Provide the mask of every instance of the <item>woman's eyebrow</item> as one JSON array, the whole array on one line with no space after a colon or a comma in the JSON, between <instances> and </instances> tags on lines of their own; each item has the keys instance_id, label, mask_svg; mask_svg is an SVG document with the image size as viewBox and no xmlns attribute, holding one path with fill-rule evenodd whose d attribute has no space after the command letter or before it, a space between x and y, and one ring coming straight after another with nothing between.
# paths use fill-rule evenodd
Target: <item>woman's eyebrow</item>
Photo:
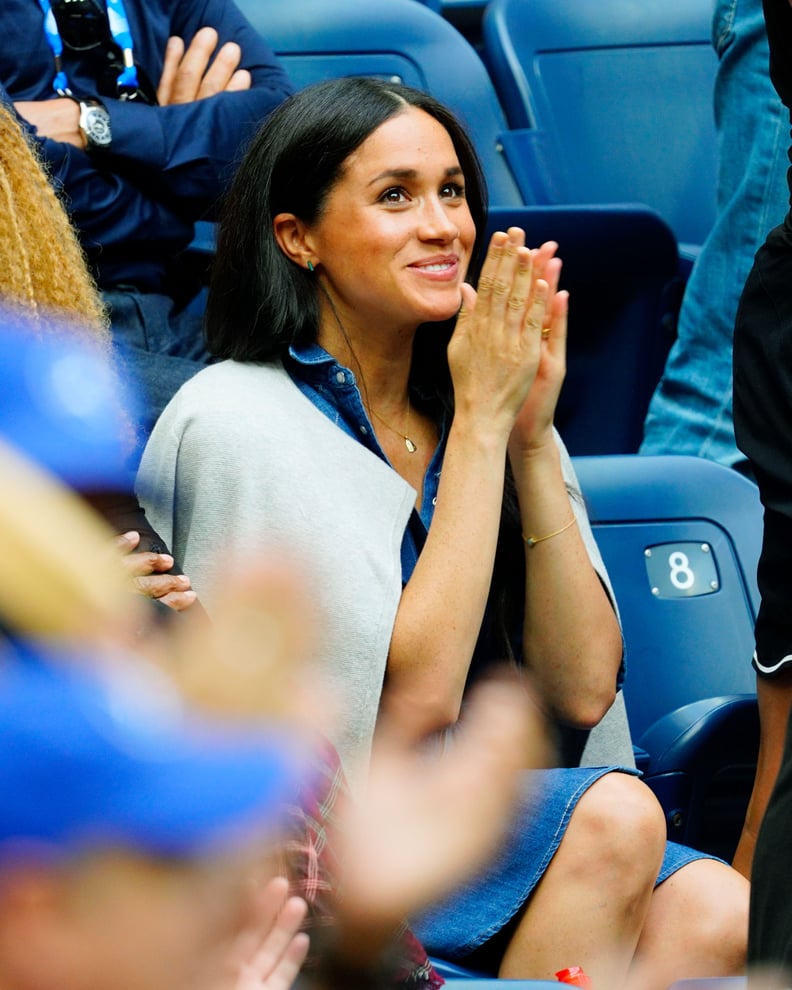
<instances>
[{"instance_id":1,"label":"woman's eyebrow","mask_svg":"<svg viewBox=\"0 0 792 990\"><path fill-rule=\"evenodd\" d=\"M367 185L371 185L385 178L398 179L415 179L418 175L417 169L404 168L406 169L389 169L380 173L371 180ZM451 166L445 169L444 176L448 178L463 174L461 166Z\"/></svg>"}]
</instances>

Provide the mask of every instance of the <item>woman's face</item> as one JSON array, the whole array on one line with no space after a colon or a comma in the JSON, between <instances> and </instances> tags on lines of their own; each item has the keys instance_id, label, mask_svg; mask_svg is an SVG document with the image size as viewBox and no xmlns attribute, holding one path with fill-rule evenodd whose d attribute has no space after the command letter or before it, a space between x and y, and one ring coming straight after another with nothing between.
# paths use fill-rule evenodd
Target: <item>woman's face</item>
<instances>
[{"instance_id":1,"label":"woman's face","mask_svg":"<svg viewBox=\"0 0 792 990\"><path fill-rule=\"evenodd\" d=\"M318 272L346 330L413 330L423 322L445 320L456 314L461 302L460 287L467 271L476 233L464 190L465 181L451 138L443 126L426 112L411 106L380 125L346 161L343 175L330 190L322 216L308 231L308 240L318 262Z\"/></svg>"}]
</instances>

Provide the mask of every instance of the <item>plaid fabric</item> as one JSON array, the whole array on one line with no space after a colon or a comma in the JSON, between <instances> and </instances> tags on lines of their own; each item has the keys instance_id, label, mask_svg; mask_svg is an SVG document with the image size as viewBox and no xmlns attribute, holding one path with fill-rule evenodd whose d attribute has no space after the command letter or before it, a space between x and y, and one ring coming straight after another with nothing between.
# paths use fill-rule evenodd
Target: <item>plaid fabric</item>
<instances>
[{"instance_id":1,"label":"plaid fabric","mask_svg":"<svg viewBox=\"0 0 792 990\"><path fill-rule=\"evenodd\" d=\"M335 749L328 742L317 749L315 771L311 788L300 795L300 804L290 808L290 824L285 846L285 868L294 892L308 903L307 929L322 930L327 934L336 926L335 908L338 896L340 866L333 839L334 832L339 828L338 813L340 803L351 800L345 776ZM389 986L417 990L437 990L445 981L434 969L423 946L404 922L394 936L385 981ZM318 961L310 955L305 966L310 969Z\"/></svg>"}]
</instances>

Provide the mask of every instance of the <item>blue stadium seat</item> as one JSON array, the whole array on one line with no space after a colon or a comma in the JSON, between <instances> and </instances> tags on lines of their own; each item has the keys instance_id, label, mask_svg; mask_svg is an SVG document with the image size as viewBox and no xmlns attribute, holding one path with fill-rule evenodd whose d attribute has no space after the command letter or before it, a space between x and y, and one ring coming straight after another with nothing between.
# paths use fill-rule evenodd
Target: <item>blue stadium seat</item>
<instances>
[{"instance_id":1,"label":"blue stadium seat","mask_svg":"<svg viewBox=\"0 0 792 990\"><path fill-rule=\"evenodd\" d=\"M730 469L703 459L678 456L648 457L632 456L574 459L597 539L612 580L623 623L627 671L624 693L634 741L643 753L642 768L666 812L670 837L729 858L737 841L754 775L758 742L755 678L750 662L754 646L753 630L759 599L755 573L762 539L763 514L756 486Z\"/></svg>"},{"instance_id":2,"label":"blue stadium seat","mask_svg":"<svg viewBox=\"0 0 792 990\"><path fill-rule=\"evenodd\" d=\"M668 221L681 244L700 245L715 219L716 141L712 97L717 60L711 45L712 0L603 0L597 3L574 0L491 0L484 14L484 54L511 128L505 148L510 162L518 162L523 194L538 203L643 203L653 207Z\"/></svg>"},{"instance_id":3,"label":"blue stadium seat","mask_svg":"<svg viewBox=\"0 0 792 990\"><path fill-rule=\"evenodd\" d=\"M577 454L632 453L639 449L646 412L672 342L676 298L669 290L675 283L678 264L677 245L669 228L651 209L639 207L581 207L559 206L515 209L492 207L488 220L489 230L503 229L514 223L524 227L531 245L550 239L559 242L559 256L563 259L562 286L570 291L570 306L567 374L557 409L556 424L570 452Z\"/></svg>"}]
</instances>

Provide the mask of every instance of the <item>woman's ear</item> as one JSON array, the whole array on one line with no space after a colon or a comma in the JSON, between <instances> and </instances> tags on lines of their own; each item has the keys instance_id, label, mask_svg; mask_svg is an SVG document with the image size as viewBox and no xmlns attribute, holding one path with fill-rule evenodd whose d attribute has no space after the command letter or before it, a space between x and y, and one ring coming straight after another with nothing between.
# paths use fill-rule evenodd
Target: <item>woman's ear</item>
<instances>
[{"instance_id":1,"label":"woman's ear","mask_svg":"<svg viewBox=\"0 0 792 990\"><path fill-rule=\"evenodd\" d=\"M276 240L282 252L293 262L303 268L313 270L318 260L312 247L311 238L307 228L303 221L292 213L280 213L273 219L273 229Z\"/></svg>"}]
</instances>

